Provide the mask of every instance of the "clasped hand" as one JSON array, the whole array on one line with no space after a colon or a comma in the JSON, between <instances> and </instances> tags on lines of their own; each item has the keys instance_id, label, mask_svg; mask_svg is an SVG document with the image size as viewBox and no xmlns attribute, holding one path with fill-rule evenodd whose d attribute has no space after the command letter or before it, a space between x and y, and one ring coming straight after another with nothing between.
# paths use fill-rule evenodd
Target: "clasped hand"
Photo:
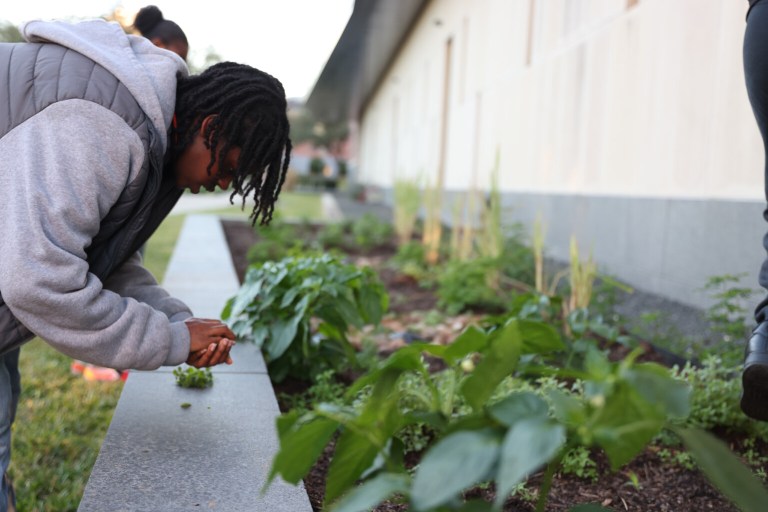
<instances>
[{"instance_id":1,"label":"clasped hand","mask_svg":"<svg viewBox=\"0 0 768 512\"><path fill-rule=\"evenodd\" d=\"M231 364L230 350L235 343L235 336L228 326L219 320L196 318L192 317L185 321L190 333L190 353L186 363L191 366L198 368L211 367L222 363Z\"/></svg>"}]
</instances>

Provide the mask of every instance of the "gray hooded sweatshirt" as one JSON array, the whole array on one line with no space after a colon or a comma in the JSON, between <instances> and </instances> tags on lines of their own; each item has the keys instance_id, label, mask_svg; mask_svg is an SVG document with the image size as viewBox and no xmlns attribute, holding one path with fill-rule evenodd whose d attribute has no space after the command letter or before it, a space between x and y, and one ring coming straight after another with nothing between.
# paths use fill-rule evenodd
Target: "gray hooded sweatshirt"
<instances>
[{"instance_id":1,"label":"gray hooded sweatshirt","mask_svg":"<svg viewBox=\"0 0 768 512\"><path fill-rule=\"evenodd\" d=\"M162 365L178 365L189 357L189 332L183 321L193 315L181 301L171 298L141 265L140 255L135 255L103 282L90 272L86 251L99 229L100 223L148 158L139 136L121 117L101 105L78 98L55 102L0 137L0 294L11 312L24 326L70 357L114 368L154 369ZM154 125L165 153L167 132L174 112L177 73L188 74L185 62L174 53L158 48L144 38L126 35L117 24L95 20L76 24L33 21L22 27L23 36L30 42L52 42L76 51L99 63L125 85Z\"/></svg>"}]
</instances>

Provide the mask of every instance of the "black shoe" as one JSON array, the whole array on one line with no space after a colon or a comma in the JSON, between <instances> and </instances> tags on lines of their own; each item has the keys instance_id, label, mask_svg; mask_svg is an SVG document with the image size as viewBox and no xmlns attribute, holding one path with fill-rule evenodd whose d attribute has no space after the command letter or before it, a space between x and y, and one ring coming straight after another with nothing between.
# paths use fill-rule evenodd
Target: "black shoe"
<instances>
[{"instance_id":1,"label":"black shoe","mask_svg":"<svg viewBox=\"0 0 768 512\"><path fill-rule=\"evenodd\" d=\"M761 323L755 328L746 348L744 368L742 374L742 381L743 389L740 406L743 412L750 417L762 421L768 421L768 321Z\"/></svg>"}]
</instances>

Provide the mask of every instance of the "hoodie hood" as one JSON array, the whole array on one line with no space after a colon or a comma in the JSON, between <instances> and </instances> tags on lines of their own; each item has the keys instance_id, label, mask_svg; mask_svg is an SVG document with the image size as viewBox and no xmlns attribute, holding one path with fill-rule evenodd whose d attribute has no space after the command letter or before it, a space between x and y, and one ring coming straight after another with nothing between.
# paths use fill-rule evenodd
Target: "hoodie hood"
<instances>
[{"instance_id":1,"label":"hoodie hood","mask_svg":"<svg viewBox=\"0 0 768 512\"><path fill-rule=\"evenodd\" d=\"M167 134L174 112L177 75L187 76L189 72L185 62L175 53L159 48L143 37L126 34L119 24L98 19L74 23L55 21L33 21L23 24L19 29L28 42L52 42L73 50L95 61L116 76L128 89L151 120L161 138L163 153L167 148Z\"/></svg>"}]
</instances>

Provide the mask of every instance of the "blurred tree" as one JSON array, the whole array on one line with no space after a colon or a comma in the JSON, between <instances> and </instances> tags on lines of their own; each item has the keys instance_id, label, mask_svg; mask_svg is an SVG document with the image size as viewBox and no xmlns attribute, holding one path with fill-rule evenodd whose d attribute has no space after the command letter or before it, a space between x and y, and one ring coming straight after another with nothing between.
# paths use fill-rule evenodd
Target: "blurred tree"
<instances>
[{"instance_id":1,"label":"blurred tree","mask_svg":"<svg viewBox=\"0 0 768 512\"><path fill-rule=\"evenodd\" d=\"M0 42L22 42L23 39L19 30L15 25L11 23L3 20L0 24Z\"/></svg>"},{"instance_id":2,"label":"blurred tree","mask_svg":"<svg viewBox=\"0 0 768 512\"><path fill-rule=\"evenodd\" d=\"M325 164L324 160L318 157L316 157L311 159L310 166L310 174L319 178L322 174L326 164Z\"/></svg>"}]
</instances>

